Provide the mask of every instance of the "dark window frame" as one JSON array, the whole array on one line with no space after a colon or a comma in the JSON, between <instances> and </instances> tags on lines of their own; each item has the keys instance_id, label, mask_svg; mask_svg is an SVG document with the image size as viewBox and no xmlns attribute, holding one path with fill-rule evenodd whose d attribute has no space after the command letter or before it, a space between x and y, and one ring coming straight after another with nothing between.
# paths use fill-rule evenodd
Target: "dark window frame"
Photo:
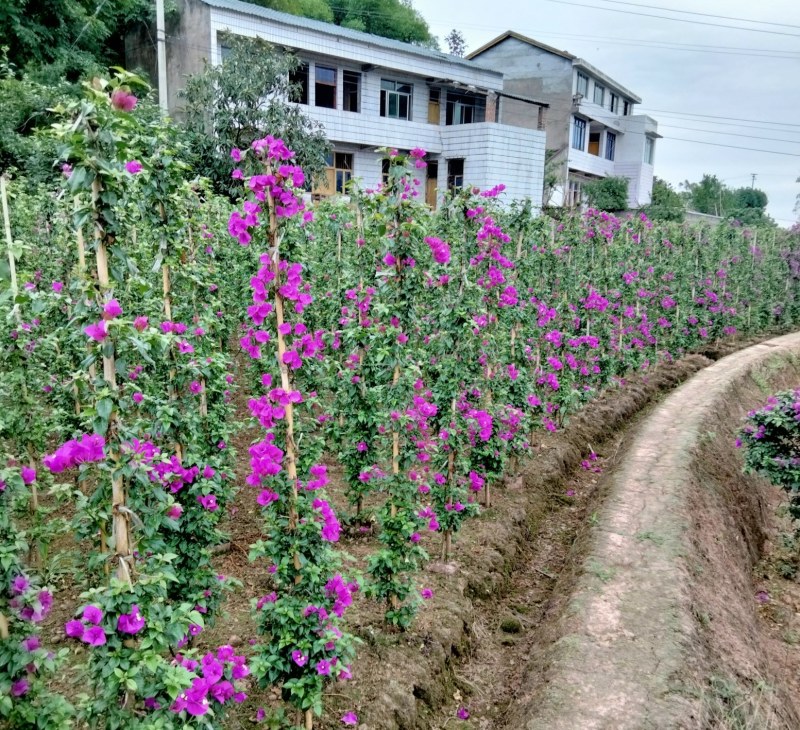
<instances>
[{"instance_id":1,"label":"dark window frame","mask_svg":"<svg viewBox=\"0 0 800 730\"><path fill-rule=\"evenodd\" d=\"M578 117L573 117L573 125L571 139L571 148L581 151L585 151L586 143L587 121ZM577 139L581 142L580 147L576 143Z\"/></svg>"},{"instance_id":2,"label":"dark window frame","mask_svg":"<svg viewBox=\"0 0 800 730\"><path fill-rule=\"evenodd\" d=\"M320 64L315 64L315 106L322 108L337 109L337 92L338 68ZM320 71L327 71L332 72L333 81L320 81ZM320 103L322 99L329 103Z\"/></svg>"}]
</instances>

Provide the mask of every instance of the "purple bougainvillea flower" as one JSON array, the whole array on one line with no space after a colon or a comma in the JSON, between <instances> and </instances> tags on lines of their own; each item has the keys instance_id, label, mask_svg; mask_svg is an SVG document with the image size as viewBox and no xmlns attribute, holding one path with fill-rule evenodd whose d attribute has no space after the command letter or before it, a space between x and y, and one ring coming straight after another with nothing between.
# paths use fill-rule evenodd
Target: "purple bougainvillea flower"
<instances>
[{"instance_id":1,"label":"purple bougainvillea flower","mask_svg":"<svg viewBox=\"0 0 800 730\"><path fill-rule=\"evenodd\" d=\"M463 706L458 709L456 714L459 719L463 720L467 720L470 716L469 710Z\"/></svg>"},{"instance_id":2,"label":"purple bougainvillea flower","mask_svg":"<svg viewBox=\"0 0 800 730\"><path fill-rule=\"evenodd\" d=\"M327 676L330 674L331 666L329 661L323 659L316 663L316 670L318 675Z\"/></svg>"},{"instance_id":3,"label":"purple bougainvillea flower","mask_svg":"<svg viewBox=\"0 0 800 730\"><path fill-rule=\"evenodd\" d=\"M30 586L30 581L25 575L17 575L11 582L11 594L14 596L18 596L27 591Z\"/></svg>"},{"instance_id":4,"label":"purple bougainvillea flower","mask_svg":"<svg viewBox=\"0 0 800 730\"><path fill-rule=\"evenodd\" d=\"M22 647L28 652L32 652L39 648L41 644L39 637L35 635L32 635L25 638L21 643Z\"/></svg>"},{"instance_id":5,"label":"purple bougainvillea flower","mask_svg":"<svg viewBox=\"0 0 800 730\"><path fill-rule=\"evenodd\" d=\"M104 319L94 324L85 327L83 331L90 338L98 342L102 342L108 335L107 323Z\"/></svg>"},{"instance_id":6,"label":"purple bougainvillea flower","mask_svg":"<svg viewBox=\"0 0 800 730\"><path fill-rule=\"evenodd\" d=\"M83 620L91 624L99 625L102 621L103 617L103 613L101 609L96 606L90 604L84 608L82 616Z\"/></svg>"},{"instance_id":7,"label":"purple bougainvillea flower","mask_svg":"<svg viewBox=\"0 0 800 730\"><path fill-rule=\"evenodd\" d=\"M91 627L86 627L80 639L85 643L91 646L100 646L106 644L106 634L102 627L98 626L89 626Z\"/></svg>"},{"instance_id":8,"label":"purple bougainvillea flower","mask_svg":"<svg viewBox=\"0 0 800 730\"><path fill-rule=\"evenodd\" d=\"M82 638L85 628L84 624L79 620L75 619L70 621L65 624L65 633L68 637L75 638Z\"/></svg>"},{"instance_id":9,"label":"purple bougainvillea flower","mask_svg":"<svg viewBox=\"0 0 800 730\"><path fill-rule=\"evenodd\" d=\"M129 613L120 615L117 622L117 630L122 633L135 634L143 629L146 622L144 617L143 617L137 604L133 604Z\"/></svg>"},{"instance_id":10,"label":"purple bougainvillea flower","mask_svg":"<svg viewBox=\"0 0 800 730\"><path fill-rule=\"evenodd\" d=\"M125 168L127 172L134 175L139 173L142 169L142 164L137 160L132 160L125 163Z\"/></svg>"},{"instance_id":11,"label":"purple bougainvillea flower","mask_svg":"<svg viewBox=\"0 0 800 730\"><path fill-rule=\"evenodd\" d=\"M301 667L307 665L308 657L299 650L294 650L291 656L294 663Z\"/></svg>"},{"instance_id":12,"label":"purple bougainvillea flower","mask_svg":"<svg viewBox=\"0 0 800 730\"><path fill-rule=\"evenodd\" d=\"M105 303L103 310L104 318L107 319L112 319L119 316L123 313L122 308L117 299L112 299Z\"/></svg>"},{"instance_id":13,"label":"purple bougainvillea flower","mask_svg":"<svg viewBox=\"0 0 800 730\"><path fill-rule=\"evenodd\" d=\"M36 470L32 468L28 467L22 467L21 474L23 481L26 485L29 485L36 481Z\"/></svg>"},{"instance_id":14,"label":"purple bougainvillea flower","mask_svg":"<svg viewBox=\"0 0 800 730\"><path fill-rule=\"evenodd\" d=\"M341 720L342 724L349 726L354 726L358 724L358 718L355 712L349 711L342 716Z\"/></svg>"},{"instance_id":15,"label":"purple bougainvillea flower","mask_svg":"<svg viewBox=\"0 0 800 730\"><path fill-rule=\"evenodd\" d=\"M64 286L62 282L58 281L53 281L51 285L52 289L55 293L59 293L62 291L63 287Z\"/></svg>"},{"instance_id":16,"label":"purple bougainvillea flower","mask_svg":"<svg viewBox=\"0 0 800 730\"><path fill-rule=\"evenodd\" d=\"M111 95L111 103L114 108L126 112L131 112L136 106L138 101L137 97L128 91L121 88L118 88L113 91Z\"/></svg>"},{"instance_id":17,"label":"purple bougainvillea flower","mask_svg":"<svg viewBox=\"0 0 800 730\"><path fill-rule=\"evenodd\" d=\"M433 596L433 592L431 589L427 588L423 588L420 592L420 596L425 600L430 600Z\"/></svg>"},{"instance_id":18,"label":"purple bougainvillea flower","mask_svg":"<svg viewBox=\"0 0 800 730\"><path fill-rule=\"evenodd\" d=\"M12 697L20 697L25 695L29 691L30 687L30 683L26 678L22 678L12 683L10 691Z\"/></svg>"},{"instance_id":19,"label":"purple bougainvillea flower","mask_svg":"<svg viewBox=\"0 0 800 730\"><path fill-rule=\"evenodd\" d=\"M213 495L198 495L197 500L205 509L212 512L217 510L219 506L216 499L216 496L212 494Z\"/></svg>"}]
</instances>

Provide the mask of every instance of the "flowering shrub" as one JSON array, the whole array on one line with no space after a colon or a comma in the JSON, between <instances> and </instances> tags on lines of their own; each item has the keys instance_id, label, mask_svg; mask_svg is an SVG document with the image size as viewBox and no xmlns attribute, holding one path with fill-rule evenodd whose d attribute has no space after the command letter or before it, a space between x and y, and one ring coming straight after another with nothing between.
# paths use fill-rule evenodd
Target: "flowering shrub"
<instances>
[{"instance_id":1,"label":"flowering shrub","mask_svg":"<svg viewBox=\"0 0 800 730\"><path fill-rule=\"evenodd\" d=\"M15 185L15 226L24 245L9 249L23 282L13 292L0 278L0 430L5 450L0 473L0 717L21 725L32 717L108 727L222 727L250 681L275 688L311 728L329 683L350 678L355 641L347 632L346 611L362 594L380 602L390 626L408 628L423 601L436 599L416 574L438 539L445 560L458 556L458 532L481 508L503 498L502 479L546 432L556 430L604 386L624 387L624 377L724 337L790 325L798 319L796 238L726 226L700 230L652 224L645 216L616 216L593 209L557 222L533 216L528 206L502 206L503 187L453 191L432 212L421 200L426 153L387 151L385 181L370 191L349 183L350 198L310 205L304 175L283 141L269 136L231 156L246 193L233 210L201 180L189 179L180 138L139 101L140 80L123 74L87 85L85 99L59 111L65 119L53 128L63 154L56 194ZM220 528L235 512L237 458L244 460L244 500L262 508L263 534L249 547L266 586L253 601L259 636L250 655L208 644L207 632L235 581L216 572L211 550L225 540ZM76 539L85 558L76 580L82 593L63 629L70 641L56 657L41 646L36 627L55 599L38 575L49 568L47 546L60 531ZM47 690L45 673L63 661L80 672L89 690L74 707ZM230 444L239 427L232 416L238 388L259 436L238 456ZM364 580L343 570L340 542L375 534L363 558ZM790 479L794 457L765 454L767 468ZM284 715L277 707L268 722L279 726ZM347 726L359 722L351 710L340 719ZM583 468L599 470L590 454Z\"/></svg>"},{"instance_id":2,"label":"flowering shrub","mask_svg":"<svg viewBox=\"0 0 800 730\"><path fill-rule=\"evenodd\" d=\"M251 558L267 558L275 590L260 598L255 605L263 641L253 662L254 674L262 685L279 684L284 699L305 713L304 727L311 729L314 714L322 714L322 691L329 680L351 678L352 640L340 627L341 619L359 584L346 582L336 570L338 561L331 545L339 540L339 521L323 490L328 481L325 465L302 454L296 432L296 415L307 402L304 392L295 388L295 382L323 352L321 333L310 333L303 318L313 299L304 280L302 266L282 257L279 229L304 209L296 190L305 182L302 170L288 163L294 155L281 140L269 137L253 142L251 153L262 170L251 176L247 183L254 199L244 200L245 216L234 210L228 229L241 245L265 244L257 274L251 278L252 304L248 309L250 320L239 343L253 361L265 361L265 369L277 368L277 373L263 371L260 382L268 394L249 402L250 411L265 431L264 437L250 447L250 472L246 482L260 491L256 501L263 507L267 523L266 538L252 547Z\"/></svg>"},{"instance_id":3,"label":"flowering shrub","mask_svg":"<svg viewBox=\"0 0 800 730\"><path fill-rule=\"evenodd\" d=\"M745 425L737 438L736 447L745 447L745 472L759 473L786 492L789 500L789 512L794 520L800 520L800 388L781 392L771 395L762 407L748 413Z\"/></svg>"}]
</instances>

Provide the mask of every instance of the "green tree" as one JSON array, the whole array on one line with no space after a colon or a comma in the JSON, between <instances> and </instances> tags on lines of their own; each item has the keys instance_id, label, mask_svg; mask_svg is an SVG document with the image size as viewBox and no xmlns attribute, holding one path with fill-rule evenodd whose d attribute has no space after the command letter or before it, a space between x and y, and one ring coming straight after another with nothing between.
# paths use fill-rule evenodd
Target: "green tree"
<instances>
[{"instance_id":1,"label":"green tree","mask_svg":"<svg viewBox=\"0 0 800 730\"><path fill-rule=\"evenodd\" d=\"M727 210L731 210L733 206L733 192L715 175L704 174L700 182L692 183L687 180L680 186L684 188L683 196L689 209L695 211L706 214L720 216L725 216Z\"/></svg>"},{"instance_id":2,"label":"green tree","mask_svg":"<svg viewBox=\"0 0 800 730\"><path fill-rule=\"evenodd\" d=\"M652 220L680 222L684 220L685 206L682 198L668 182L656 177L653 182L651 197L651 203L643 209L647 216Z\"/></svg>"},{"instance_id":3,"label":"green tree","mask_svg":"<svg viewBox=\"0 0 800 730\"><path fill-rule=\"evenodd\" d=\"M232 51L219 66L207 64L203 72L189 77L181 94L185 101L184 110L187 141L192 152L195 169L211 179L219 192L234 196L240 188L230 176L235 165L230 156L231 148L247 149L253 141L269 134L282 138L297 155L297 162L312 176L322 172L330 148L321 125L309 119L298 105L285 103L295 89L289 81L290 74L300 66L300 61L292 54L276 52L270 44L260 39L247 39L233 36L226 40Z\"/></svg>"},{"instance_id":4,"label":"green tree","mask_svg":"<svg viewBox=\"0 0 800 730\"><path fill-rule=\"evenodd\" d=\"M0 171L6 171L12 168L23 170L28 178L34 180L44 180L51 177L53 163L56 158L55 142L35 133L38 129L46 128L56 119L49 110L77 93L77 87L64 81L56 85L46 85L33 80L27 73L19 79L5 56L0 56Z\"/></svg>"},{"instance_id":5,"label":"green tree","mask_svg":"<svg viewBox=\"0 0 800 730\"><path fill-rule=\"evenodd\" d=\"M433 47L439 47L436 38L431 34L427 23L418 11L414 9L411 0L249 0L255 4L279 11L326 22L332 22L340 26L397 40Z\"/></svg>"},{"instance_id":6,"label":"green tree","mask_svg":"<svg viewBox=\"0 0 800 730\"><path fill-rule=\"evenodd\" d=\"M604 211L614 211L627 209L628 191L628 180L623 177L608 177L585 184L584 189L589 205Z\"/></svg>"},{"instance_id":7,"label":"green tree","mask_svg":"<svg viewBox=\"0 0 800 730\"><path fill-rule=\"evenodd\" d=\"M450 54L462 57L466 54L466 41L462 33L458 29L453 29L444 39L444 40L448 47Z\"/></svg>"},{"instance_id":8,"label":"green tree","mask_svg":"<svg viewBox=\"0 0 800 730\"><path fill-rule=\"evenodd\" d=\"M283 12L299 16L326 22L334 22L333 12L327 0L248 0L253 4Z\"/></svg>"},{"instance_id":9,"label":"green tree","mask_svg":"<svg viewBox=\"0 0 800 730\"><path fill-rule=\"evenodd\" d=\"M768 203L767 195L761 190L753 188L744 187L733 191L733 208L725 213L745 223L751 225L768 222L770 220L766 214L766 207Z\"/></svg>"},{"instance_id":10,"label":"green tree","mask_svg":"<svg viewBox=\"0 0 800 730\"><path fill-rule=\"evenodd\" d=\"M346 27L401 41L432 47L438 46L436 39L431 34L426 22L419 12L413 8L410 0L329 0L336 24Z\"/></svg>"},{"instance_id":11,"label":"green tree","mask_svg":"<svg viewBox=\"0 0 800 730\"><path fill-rule=\"evenodd\" d=\"M48 0L44 2L31 2L27 0L3 0L0 4L0 46L8 46L8 60L20 69L36 70L43 74L42 80L55 81L63 78L75 82L89 71L122 61L125 31L131 24L148 18L153 11L151 0L115 0L111 2L92 0Z\"/></svg>"}]
</instances>

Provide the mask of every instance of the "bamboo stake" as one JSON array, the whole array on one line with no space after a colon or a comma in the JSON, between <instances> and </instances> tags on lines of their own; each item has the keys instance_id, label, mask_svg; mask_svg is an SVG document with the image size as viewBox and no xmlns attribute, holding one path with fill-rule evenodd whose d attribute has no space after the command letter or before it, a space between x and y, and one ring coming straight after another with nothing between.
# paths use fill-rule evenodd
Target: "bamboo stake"
<instances>
[{"instance_id":1,"label":"bamboo stake","mask_svg":"<svg viewBox=\"0 0 800 730\"><path fill-rule=\"evenodd\" d=\"M130 546L129 522L123 510L126 501L123 477L112 473L112 524L116 556L118 561L117 570L117 577L131 584L131 576L126 561L132 561ZM96 262L98 282L103 293L110 287L110 281L108 265L108 255L105 238L106 233L98 219L96 219L94 229L96 248ZM117 390L114 352L112 348L110 355L103 354L103 376L113 392ZM92 203L97 214L97 204L101 191L99 179L95 179L92 184ZM115 420L113 412L109 424L109 436L115 428ZM113 449L110 453L112 462L118 463L118 455Z\"/></svg>"},{"instance_id":2,"label":"bamboo stake","mask_svg":"<svg viewBox=\"0 0 800 730\"><path fill-rule=\"evenodd\" d=\"M269 230L270 252L273 258L273 269L275 276L275 305L277 330L278 360L282 389L288 393L292 390L289 369L283 357L287 350L285 338L281 331L281 327L285 323L283 298L276 283L280 280L280 269L279 246L277 230L278 223L274 208L274 200L268 191L269 215ZM288 477L292 486L292 497L289 507L289 530L295 530L297 526L297 503L298 499L297 482L297 454L294 436L294 414L293 403L289 402L285 407L286 437L284 460ZM295 584L299 584L302 579L300 574L301 564L299 553L295 552L293 560L296 572ZM308 723L310 715L306 714L306 722Z\"/></svg>"},{"instance_id":3,"label":"bamboo stake","mask_svg":"<svg viewBox=\"0 0 800 730\"><path fill-rule=\"evenodd\" d=\"M398 475L400 471L399 464L399 431L395 429L393 432L392 451L392 472L394 476ZM396 386L399 380L400 374L400 369L399 365L396 365L393 374L392 385ZM393 502L391 505L391 516L394 517L397 515L397 506Z\"/></svg>"},{"instance_id":4,"label":"bamboo stake","mask_svg":"<svg viewBox=\"0 0 800 730\"><path fill-rule=\"evenodd\" d=\"M16 263L13 251L13 243L8 205L6 184L7 180L5 175L0 175L0 198L2 198L2 209L6 242L7 254L10 276L10 283L12 295L15 301L12 311L18 322L20 317L19 305L15 302L18 294L18 285L16 269Z\"/></svg>"},{"instance_id":5,"label":"bamboo stake","mask_svg":"<svg viewBox=\"0 0 800 730\"><path fill-rule=\"evenodd\" d=\"M1 611L0 614L0 640L7 640L10 636L8 619L6 617Z\"/></svg>"}]
</instances>

